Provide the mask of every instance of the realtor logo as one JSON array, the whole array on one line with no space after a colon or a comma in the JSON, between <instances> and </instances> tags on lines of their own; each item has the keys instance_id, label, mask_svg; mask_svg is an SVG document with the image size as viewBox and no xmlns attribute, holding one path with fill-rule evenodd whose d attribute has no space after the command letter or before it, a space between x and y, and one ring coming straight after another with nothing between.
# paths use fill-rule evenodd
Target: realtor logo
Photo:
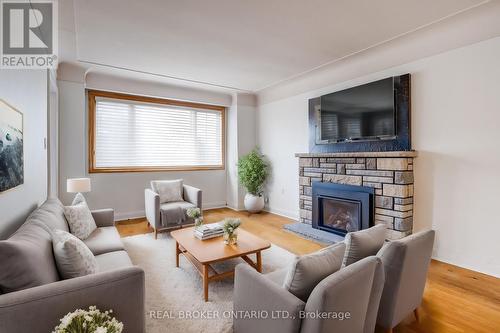
<instances>
[{"instance_id":1,"label":"realtor logo","mask_svg":"<svg viewBox=\"0 0 500 333\"><path fill-rule=\"evenodd\" d=\"M57 64L55 52L57 48L56 24L57 13L56 8L56 2L38 1L27 2L23 1L2 1L2 11L1 15L2 21L2 52L1 67L6 68L54 68Z\"/></svg>"}]
</instances>

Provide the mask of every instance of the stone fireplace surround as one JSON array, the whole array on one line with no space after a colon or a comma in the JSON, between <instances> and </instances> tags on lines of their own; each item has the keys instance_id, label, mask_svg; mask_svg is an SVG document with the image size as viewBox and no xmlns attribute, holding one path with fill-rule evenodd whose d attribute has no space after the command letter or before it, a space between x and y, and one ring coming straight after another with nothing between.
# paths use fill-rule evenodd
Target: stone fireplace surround
<instances>
[{"instance_id":1,"label":"stone fireplace surround","mask_svg":"<svg viewBox=\"0 0 500 333\"><path fill-rule=\"evenodd\" d=\"M418 154L414 151L392 151L388 152L317 153L298 153L294 156L299 157L299 188L300 222L310 224L312 223L312 182L316 181L372 187L375 189L375 205L374 224L384 223L388 229L388 239L399 239L412 233L413 225L413 193L414 189L413 160Z\"/></svg>"}]
</instances>

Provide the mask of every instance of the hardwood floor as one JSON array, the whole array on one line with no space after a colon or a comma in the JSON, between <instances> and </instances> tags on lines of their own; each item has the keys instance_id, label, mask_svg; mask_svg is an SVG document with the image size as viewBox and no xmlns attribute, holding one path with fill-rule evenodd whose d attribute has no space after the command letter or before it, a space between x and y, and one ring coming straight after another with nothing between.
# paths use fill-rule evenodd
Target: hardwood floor
<instances>
[{"instance_id":1,"label":"hardwood floor","mask_svg":"<svg viewBox=\"0 0 500 333\"><path fill-rule=\"evenodd\" d=\"M431 333L435 332L452 333L466 333L470 332L487 333L500 332L500 279L434 260L430 266L426 288L422 305L419 309L419 323L412 314L393 330L394 333ZM281 226L294 222L284 217L265 212L251 215L245 212L239 212L224 208L204 211L204 218L206 223L216 222L226 217L239 217L242 221L242 228L283 248L298 255L310 253L320 249L322 245L302 238L296 235L283 230ZM119 222L116 227L122 237L146 233L153 231L144 218Z\"/></svg>"}]
</instances>

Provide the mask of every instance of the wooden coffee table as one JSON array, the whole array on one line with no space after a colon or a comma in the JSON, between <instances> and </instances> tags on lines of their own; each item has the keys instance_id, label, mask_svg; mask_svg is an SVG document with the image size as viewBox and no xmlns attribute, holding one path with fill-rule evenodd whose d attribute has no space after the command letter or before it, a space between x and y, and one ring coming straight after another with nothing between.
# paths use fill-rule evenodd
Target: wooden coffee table
<instances>
[{"instance_id":1,"label":"wooden coffee table","mask_svg":"<svg viewBox=\"0 0 500 333\"><path fill-rule=\"evenodd\" d=\"M260 272L262 268L262 262L261 251L270 248L270 243L241 229L238 229L238 237L236 245L224 245L223 236L206 240L200 240L194 236L194 227L171 231L171 236L176 240L176 267L179 267L179 255L182 254L189 260L198 271L203 279L204 295L204 300L208 302L208 286L209 282L219 280L228 277L234 276L234 270L223 272L217 272L211 265L211 264L239 257ZM256 263L247 256L251 254L256 254Z\"/></svg>"}]
</instances>

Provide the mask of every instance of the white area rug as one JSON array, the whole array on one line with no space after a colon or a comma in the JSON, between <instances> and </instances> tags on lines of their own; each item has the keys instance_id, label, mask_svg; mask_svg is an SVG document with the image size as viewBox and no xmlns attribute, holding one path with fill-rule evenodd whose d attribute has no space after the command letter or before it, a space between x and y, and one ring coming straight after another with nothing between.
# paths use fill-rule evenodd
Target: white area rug
<instances>
[{"instance_id":1,"label":"white area rug","mask_svg":"<svg viewBox=\"0 0 500 333\"><path fill-rule=\"evenodd\" d=\"M158 240L155 240L152 234L148 234L128 237L122 239L133 263L144 269L146 282L146 324L148 333L167 332L173 333L178 332L186 333L191 332L232 332L232 320L226 316L232 309L233 279L227 279L209 284L209 302L203 302L202 279L191 263L181 256L179 269L175 267L175 241L166 233L158 234ZM273 244L271 248L262 252L264 274L285 266L294 258L293 254ZM235 259L215 266L216 270L222 271L244 261L241 259ZM204 314L214 318L185 318L189 314L197 316Z\"/></svg>"}]
</instances>

